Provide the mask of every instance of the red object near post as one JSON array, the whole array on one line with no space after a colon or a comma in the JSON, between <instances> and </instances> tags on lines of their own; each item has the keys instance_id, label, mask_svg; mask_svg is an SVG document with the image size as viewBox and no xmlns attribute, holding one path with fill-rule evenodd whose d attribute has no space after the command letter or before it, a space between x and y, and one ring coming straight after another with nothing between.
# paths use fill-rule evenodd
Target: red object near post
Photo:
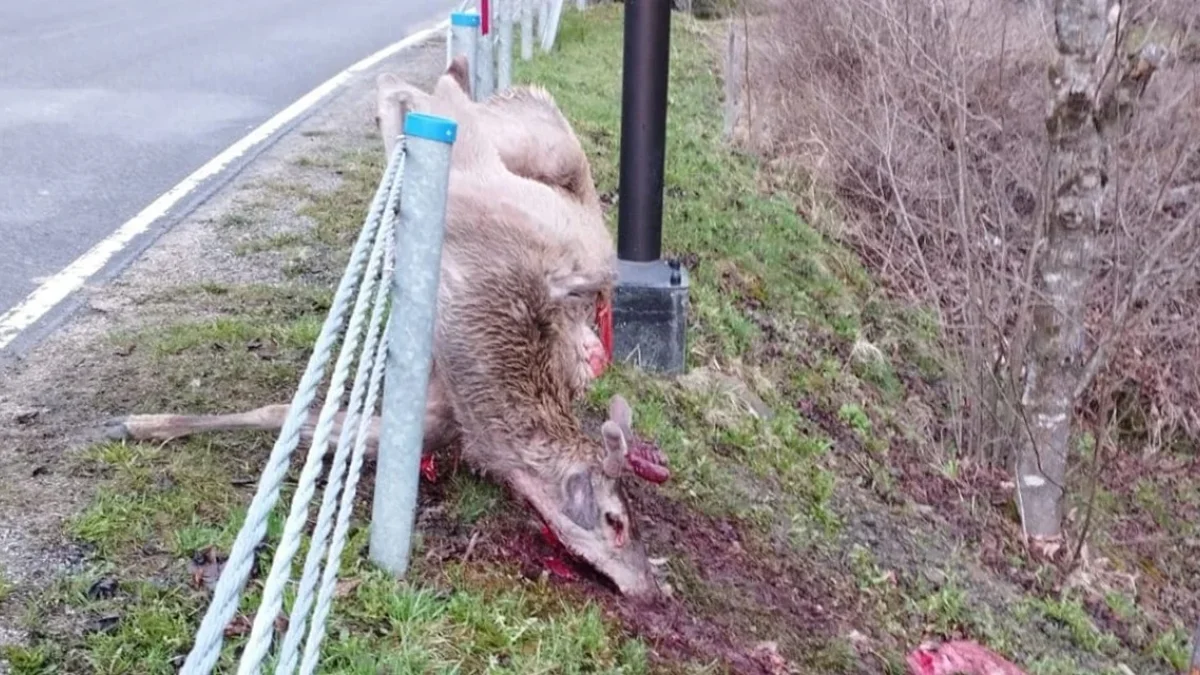
<instances>
[{"instance_id":1,"label":"red object near post","mask_svg":"<svg viewBox=\"0 0 1200 675\"><path fill-rule=\"evenodd\" d=\"M961 640L948 642L940 645L923 644L908 655L906 661L909 675L1025 675L1024 671L990 650L974 642Z\"/></svg>"},{"instance_id":2,"label":"red object near post","mask_svg":"<svg viewBox=\"0 0 1200 675\"><path fill-rule=\"evenodd\" d=\"M481 34L486 35L489 33L490 21L490 0L480 0L481 20Z\"/></svg>"},{"instance_id":3,"label":"red object near post","mask_svg":"<svg viewBox=\"0 0 1200 675\"><path fill-rule=\"evenodd\" d=\"M612 308L611 301L607 298L601 297L597 299L596 318L600 334L600 339L609 363L612 363L613 357L613 325Z\"/></svg>"}]
</instances>

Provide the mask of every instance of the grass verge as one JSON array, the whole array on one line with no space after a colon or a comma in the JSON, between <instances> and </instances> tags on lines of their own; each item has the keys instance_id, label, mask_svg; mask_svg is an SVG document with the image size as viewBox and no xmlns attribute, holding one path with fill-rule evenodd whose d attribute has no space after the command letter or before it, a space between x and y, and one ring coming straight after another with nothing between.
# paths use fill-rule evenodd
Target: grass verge
<instances>
[{"instance_id":1,"label":"grass verge","mask_svg":"<svg viewBox=\"0 0 1200 675\"><path fill-rule=\"evenodd\" d=\"M977 564L976 542L913 502L898 485L897 449L923 440L932 412L920 396L939 382L936 328L920 313L895 309L884 300L853 256L824 239L797 215L800 196L777 184L754 159L729 152L717 139L718 84L710 27L681 17L674 22L666 183L665 248L692 270L689 375L658 380L618 366L600 380L585 407L594 416L617 390L632 399L640 431L659 440L677 470L662 489L634 488L633 499L649 547L665 558L676 599L659 608L632 607L585 579L557 579L539 565L546 553L515 503L463 469L422 487L419 535L411 577L393 581L364 562L369 481L363 486L324 647L323 672L753 672L782 657L799 673L903 673L903 653L928 637L971 637L988 643L1040 674L1162 672L1182 656L1179 628L1146 623L1142 642L1097 624L1076 597L1034 596L991 576ZM272 438L238 433L168 445L102 444L82 455L76 468L103 481L96 499L68 525L72 535L91 550L86 569L29 602L24 623L33 640L5 653L15 673L170 673L180 663L206 605L209 585L237 530ZM253 240L241 253L283 250L290 281L283 285L230 286L213 283L165 290L161 301L191 307L206 317L112 336L126 376L121 390L96 396L102 407L139 411L238 409L289 397L329 301L328 289L360 224L381 169L377 147L348 150L336 189L317 193L296 185L278 185L313 223L309 230ZM543 83L554 93L586 145L602 193L615 193L619 130L621 7L607 5L564 16L557 53L516 65L517 79ZM230 627L222 663L227 668L244 639L282 518L276 513L239 617ZM222 220L227 229L252 228L252 215ZM1117 594L1112 605L1133 614L1137 605Z\"/></svg>"}]
</instances>

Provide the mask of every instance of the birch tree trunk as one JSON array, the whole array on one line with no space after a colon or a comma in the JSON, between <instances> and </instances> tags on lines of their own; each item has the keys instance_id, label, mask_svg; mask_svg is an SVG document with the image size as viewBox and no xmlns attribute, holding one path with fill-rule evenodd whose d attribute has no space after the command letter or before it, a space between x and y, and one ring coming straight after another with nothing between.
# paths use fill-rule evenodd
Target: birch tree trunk
<instances>
[{"instance_id":1,"label":"birch tree trunk","mask_svg":"<svg viewBox=\"0 0 1200 675\"><path fill-rule=\"evenodd\" d=\"M1200 675L1200 625L1197 625L1192 637L1192 652L1189 664L1188 675Z\"/></svg>"},{"instance_id":2,"label":"birch tree trunk","mask_svg":"<svg viewBox=\"0 0 1200 675\"><path fill-rule=\"evenodd\" d=\"M1023 529L1030 542L1045 551L1060 541L1063 495L1076 386L1084 367L1084 331L1085 301L1101 226L1100 214L1107 182L1107 149L1097 118L1097 92L1101 75L1098 65L1108 28L1108 0L1056 0L1054 12L1058 55L1049 72L1052 94L1046 125L1050 147L1047 167L1047 201L1044 249L1037 259L1034 277L1033 329L1026 358L1026 378L1021 400L1023 419L1017 454L1017 494Z\"/></svg>"}]
</instances>

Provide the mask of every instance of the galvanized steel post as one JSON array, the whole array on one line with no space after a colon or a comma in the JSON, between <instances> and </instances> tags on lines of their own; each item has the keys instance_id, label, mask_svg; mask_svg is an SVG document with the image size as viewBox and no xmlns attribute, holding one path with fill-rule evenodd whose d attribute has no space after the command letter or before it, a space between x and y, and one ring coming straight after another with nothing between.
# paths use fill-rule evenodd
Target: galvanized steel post
<instances>
[{"instance_id":1,"label":"galvanized steel post","mask_svg":"<svg viewBox=\"0 0 1200 675\"><path fill-rule=\"evenodd\" d=\"M451 153L458 126L453 120L419 113L408 113L404 123L406 151L404 180L397 227L384 389L369 545L369 559L395 575L403 575L408 568L416 507L425 410L431 367Z\"/></svg>"},{"instance_id":2,"label":"galvanized steel post","mask_svg":"<svg viewBox=\"0 0 1200 675\"><path fill-rule=\"evenodd\" d=\"M491 10L487 0L481 0L481 17L486 13L487 17L482 19L478 29L476 49L475 92L474 100L483 101L492 95L495 85L494 32L491 28Z\"/></svg>"},{"instance_id":3,"label":"galvanized steel post","mask_svg":"<svg viewBox=\"0 0 1200 675\"><path fill-rule=\"evenodd\" d=\"M536 31L539 41L544 40L547 28L548 14L549 7L548 4L549 0L535 0L537 9L537 16Z\"/></svg>"},{"instance_id":4,"label":"galvanized steel post","mask_svg":"<svg viewBox=\"0 0 1200 675\"><path fill-rule=\"evenodd\" d=\"M543 51L549 51L553 48L561 19L561 15L564 7L564 0L548 0L546 4L547 8L545 16L545 20L546 24L543 29L542 42Z\"/></svg>"},{"instance_id":5,"label":"galvanized steel post","mask_svg":"<svg viewBox=\"0 0 1200 675\"><path fill-rule=\"evenodd\" d=\"M532 59L534 34L533 27L533 4L534 0L517 0L520 5L521 37L521 59L527 61Z\"/></svg>"},{"instance_id":6,"label":"galvanized steel post","mask_svg":"<svg viewBox=\"0 0 1200 675\"><path fill-rule=\"evenodd\" d=\"M497 90L502 92L507 90L511 87L512 75L513 28L515 10L518 0L495 0L498 5L499 28L498 33L498 73Z\"/></svg>"},{"instance_id":7,"label":"galvanized steel post","mask_svg":"<svg viewBox=\"0 0 1200 675\"><path fill-rule=\"evenodd\" d=\"M466 12L456 12L451 14L451 31L449 52L450 60L465 54L468 64L468 89L474 99L475 93L475 72L478 66L476 47L480 22L480 16L474 13Z\"/></svg>"}]
</instances>

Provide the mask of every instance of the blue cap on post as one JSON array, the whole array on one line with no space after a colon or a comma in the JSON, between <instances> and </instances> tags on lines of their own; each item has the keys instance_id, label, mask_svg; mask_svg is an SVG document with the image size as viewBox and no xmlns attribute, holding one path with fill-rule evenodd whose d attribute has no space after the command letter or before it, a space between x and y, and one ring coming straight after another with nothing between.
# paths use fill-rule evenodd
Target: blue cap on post
<instances>
[{"instance_id":1,"label":"blue cap on post","mask_svg":"<svg viewBox=\"0 0 1200 675\"><path fill-rule=\"evenodd\" d=\"M457 125L455 121L442 117L415 112L409 112L406 117L404 125L404 135L451 144L456 140Z\"/></svg>"},{"instance_id":2,"label":"blue cap on post","mask_svg":"<svg viewBox=\"0 0 1200 675\"><path fill-rule=\"evenodd\" d=\"M455 12L451 14L450 23L454 26L479 27L481 23L481 19L480 15L476 13L460 12Z\"/></svg>"}]
</instances>

